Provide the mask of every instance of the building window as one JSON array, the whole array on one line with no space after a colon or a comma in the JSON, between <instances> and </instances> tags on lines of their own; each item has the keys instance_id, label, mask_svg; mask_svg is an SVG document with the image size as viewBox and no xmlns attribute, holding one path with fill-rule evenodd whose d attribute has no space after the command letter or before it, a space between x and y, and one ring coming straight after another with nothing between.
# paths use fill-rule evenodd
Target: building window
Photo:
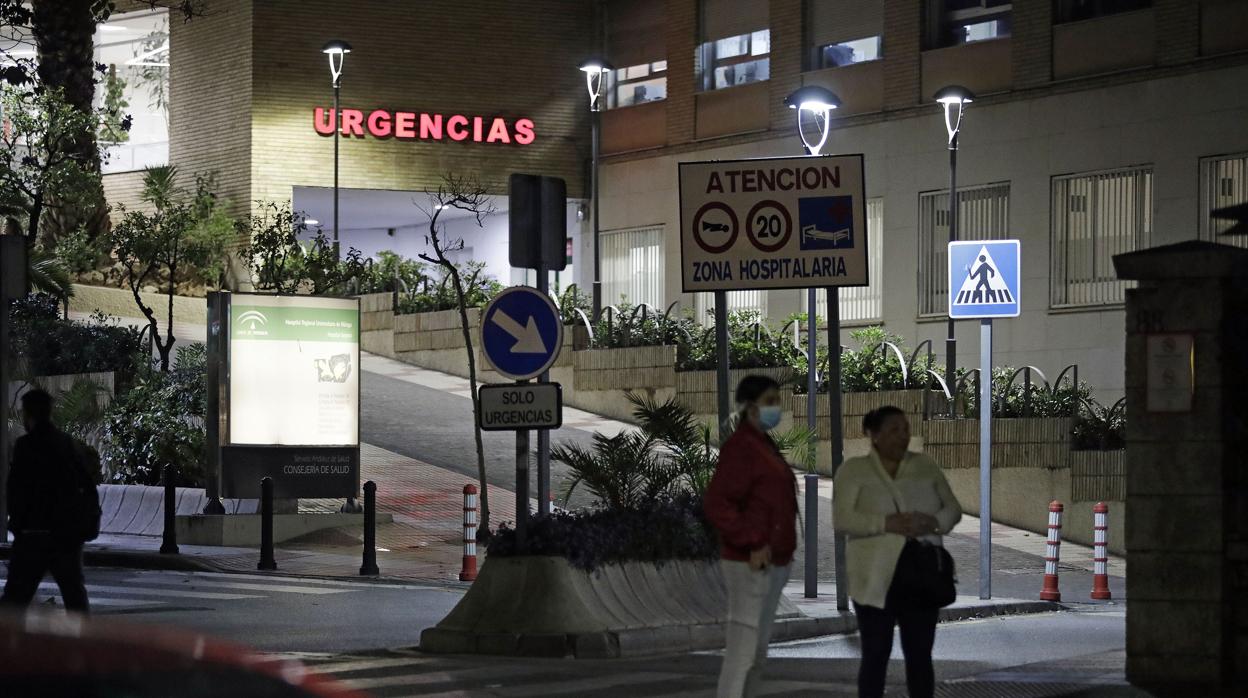
<instances>
[{"instance_id":1,"label":"building window","mask_svg":"<svg viewBox=\"0 0 1248 698\"><path fill-rule=\"evenodd\" d=\"M1144 9L1151 6L1151 0L1054 0L1054 23L1061 23L1079 21L1107 15Z\"/></svg>"},{"instance_id":2,"label":"building window","mask_svg":"<svg viewBox=\"0 0 1248 698\"><path fill-rule=\"evenodd\" d=\"M614 304L625 302L636 305L644 303L659 309L664 305L664 246L663 225L601 232L602 249L601 259L603 282L603 304Z\"/></svg>"},{"instance_id":3,"label":"building window","mask_svg":"<svg viewBox=\"0 0 1248 698\"><path fill-rule=\"evenodd\" d=\"M1052 182L1052 248L1051 306L1055 308L1110 305L1123 303L1128 282L1118 280L1112 261L1114 256L1148 247L1151 239L1153 215L1151 167L1137 167L1106 172L1055 177Z\"/></svg>"},{"instance_id":4,"label":"building window","mask_svg":"<svg viewBox=\"0 0 1248 698\"><path fill-rule=\"evenodd\" d=\"M1007 37L1011 35L1012 17L1012 4L1010 0L927 0L927 48L937 48Z\"/></svg>"},{"instance_id":5,"label":"building window","mask_svg":"<svg viewBox=\"0 0 1248 698\"><path fill-rule=\"evenodd\" d=\"M667 81L666 73L667 61L650 62L615 70L608 77L608 108L626 107L647 102L666 99Z\"/></svg>"},{"instance_id":6,"label":"building window","mask_svg":"<svg viewBox=\"0 0 1248 698\"><path fill-rule=\"evenodd\" d=\"M881 37L875 36L861 39L825 45L818 48L818 60L817 67L824 68L843 66L852 64L877 60L881 57L880 53Z\"/></svg>"},{"instance_id":7,"label":"building window","mask_svg":"<svg viewBox=\"0 0 1248 698\"><path fill-rule=\"evenodd\" d=\"M839 289L840 321L844 324L867 324L881 321L883 317L882 302L883 275L882 248L884 224L883 219L883 198L874 198L867 201L866 211L867 217L869 285L865 287L851 287ZM826 293L816 293L816 315L821 318L827 318L827 306ZM807 295L803 291L803 308L806 308Z\"/></svg>"},{"instance_id":8,"label":"building window","mask_svg":"<svg viewBox=\"0 0 1248 698\"><path fill-rule=\"evenodd\" d=\"M883 33L883 0L804 0L804 14L806 70L815 70L875 60L881 58L881 37Z\"/></svg>"},{"instance_id":9,"label":"building window","mask_svg":"<svg viewBox=\"0 0 1248 698\"><path fill-rule=\"evenodd\" d=\"M103 156L101 167L103 173L133 171L168 163L169 55L168 10L157 10L114 15L96 30L94 56L97 64L107 66L96 92L97 105L105 114L98 135ZM129 131L120 127L120 122L127 115L131 121Z\"/></svg>"},{"instance_id":10,"label":"building window","mask_svg":"<svg viewBox=\"0 0 1248 698\"><path fill-rule=\"evenodd\" d=\"M765 29L758 31L707 42L700 46L697 53L696 67L703 90L714 90L761 81L769 79L770 30Z\"/></svg>"},{"instance_id":11,"label":"building window","mask_svg":"<svg viewBox=\"0 0 1248 698\"><path fill-rule=\"evenodd\" d=\"M1219 234L1235 225L1234 221L1211 218L1212 211L1229 206L1248 203L1248 153L1202 158L1200 162L1200 195L1201 199L1200 224L1200 239L1248 248L1248 236L1219 237Z\"/></svg>"},{"instance_id":12,"label":"building window","mask_svg":"<svg viewBox=\"0 0 1248 698\"><path fill-rule=\"evenodd\" d=\"M919 199L919 293L918 304L920 317L946 315L948 306L947 254L949 238L949 196L946 190L921 193ZM982 240L1005 239L1009 237L1009 208L1010 186L1008 182L964 188L957 191L958 213L957 240Z\"/></svg>"}]
</instances>

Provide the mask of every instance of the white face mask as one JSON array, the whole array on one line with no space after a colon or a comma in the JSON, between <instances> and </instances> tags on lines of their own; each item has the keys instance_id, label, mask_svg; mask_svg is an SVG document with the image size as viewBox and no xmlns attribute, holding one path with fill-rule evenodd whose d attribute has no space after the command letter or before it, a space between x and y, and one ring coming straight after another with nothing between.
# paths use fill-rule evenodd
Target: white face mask
<instances>
[{"instance_id":1,"label":"white face mask","mask_svg":"<svg viewBox=\"0 0 1248 698\"><path fill-rule=\"evenodd\" d=\"M758 406L759 422L764 431L770 431L778 426L781 420L781 406L777 405Z\"/></svg>"}]
</instances>

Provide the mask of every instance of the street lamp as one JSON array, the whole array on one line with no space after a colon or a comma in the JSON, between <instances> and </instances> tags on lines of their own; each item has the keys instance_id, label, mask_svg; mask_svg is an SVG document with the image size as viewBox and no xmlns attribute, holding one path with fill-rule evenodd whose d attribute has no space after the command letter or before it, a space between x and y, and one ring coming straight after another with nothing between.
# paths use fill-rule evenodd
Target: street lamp
<instances>
[{"instance_id":1,"label":"street lamp","mask_svg":"<svg viewBox=\"0 0 1248 698\"><path fill-rule=\"evenodd\" d=\"M965 105L973 101L975 95L968 89L960 85L949 85L939 90L934 96L935 101L942 105L948 137L948 147L950 160L949 213L949 242L957 241L957 223L956 176L958 141ZM946 355L946 382L950 397L950 416L954 411L956 380L956 340L954 319L950 318L947 324Z\"/></svg>"},{"instance_id":2,"label":"street lamp","mask_svg":"<svg viewBox=\"0 0 1248 698\"><path fill-rule=\"evenodd\" d=\"M321 51L328 56L333 90L334 158L333 209L333 243L335 258L339 257L339 146L340 116L339 103L340 81L345 61L345 55L351 52L350 44L342 40L335 39L324 44Z\"/></svg>"},{"instance_id":3,"label":"street lamp","mask_svg":"<svg viewBox=\"0 0 1248 698\"><path fill-rule=\"evenodd\" d=\"M818 157L829 136L831 112L839 107L841 102L838 96L823 87L805 86L795 91L785 99L786 106L796 111L798 133L807 154ZM807 424L812 434L817 432L817 319L816 315L817 289L812 286L807 289L807 345L808 365L807 388ZM828 380L831 413L835 422L840 420L839 364L834 348L839 346L839 293L836 287L830 285L827 289L829 353L830 359ZM804 594L806 598L817 598L818 534L818 515L808 515L805 534L806 548ZM815 512L818 508L818 475L806 474L806 511ZM844 540L838 534L835 538L834 567L837 578L845 579ZM819 129L819 138L815 143L809 140L803 127L803 114L809 114ZM833 426L833 468L839 465L841 444L837 441L838 428ZM848 599L842 588L838 586L837 595L838 609L848 609Z\"/></svg>"},{"instance_id":4,"label":"street lamp","mask_svg":"<svg viewBox=\"0 0 1248 698\"><path fill-rule=\"evenodd\" d=\"M582 62L579 69L585 73L591 115L592 143L591 191L593 211L593 263L592 314L595 322L601 313L602 305L601 252L600 245L598 182L599 181L598 168L600 140L600 115L605 95L606 77L613 69L612 65L598 56Z\"/></svg>"},{"instance_id":5,"label":"street lamp","mask_svg":"<svg viewBox=\"0 0 1248 698\"><path fill-rule=\"evenodd\" d=\"M786 98L785 105L797 111L797 126L799 135L808 154L818 156L828 137L830 115L832 111L840 107L841 101L833 92L818 86L806 86L795 91ZM802 115L809 112L820 130L820 139L815 144L809 141L802 127Z\"/></svg>"}]
</instances>

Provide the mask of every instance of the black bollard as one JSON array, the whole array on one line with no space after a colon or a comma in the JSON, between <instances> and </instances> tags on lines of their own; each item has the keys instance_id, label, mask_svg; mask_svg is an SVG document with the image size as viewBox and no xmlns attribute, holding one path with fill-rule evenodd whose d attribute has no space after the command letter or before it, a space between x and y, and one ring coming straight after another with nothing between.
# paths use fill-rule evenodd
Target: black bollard
<instances>
[{"instance_id":1,"label":"black bollard","mask_svg":"<svg viewBox=\"0 0 1248 698\"><path fill-rule=\"evenodd\" d=\"M269 477L264 477L261 482L261 558L258 566L258 570L276 570L277 567L274 556L273 524L273 480Z\"/></svg>"},{"instance_id":2,"label":"black bollard","mask_svg":"<svg viewBox=\"0 0 1248 698\"><path fill-rule=\"evenodd\" d=\"M176 496L174 466L166 464L163 468L162 474L164 490L164 519L162 544L159 550L160 554L178 554L179 550L176 540Z\"/></svg>"},{"instance_id":3,"label":"black bollard","mask_svg":"<svg viewBox=\"0 0 1248 698\"><path fill-rule=\"evenodd\" d=\"M376 484L372 481L368 481L363 485L364 495L364 537L363 560L359 575L372 576L380 575L376 560Z\"/></svg>"}]
</instances>

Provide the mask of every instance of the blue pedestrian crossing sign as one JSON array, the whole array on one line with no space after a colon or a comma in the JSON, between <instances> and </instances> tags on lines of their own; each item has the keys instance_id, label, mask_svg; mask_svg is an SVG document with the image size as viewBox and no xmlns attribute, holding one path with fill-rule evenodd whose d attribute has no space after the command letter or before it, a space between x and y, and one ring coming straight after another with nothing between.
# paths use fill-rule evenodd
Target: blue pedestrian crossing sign
<instances>
[{"instance_id":1,"label":"blue pedestrian crossing sign","mask_svg":"<svg viewBox=\"0 0 1248 698\"><path fill-rule=\"evenodd\" d=\"M1017 317L1020 313L1019 291L1020 287L1020 244L1018 240L951 241L948 248L949 318L976 318Z\"/></svg>"},{"instance_id":2,"label":"blue pedestrian crossing sign","mask_svg":"<svg viewBox=\"0 0 1248 698\"><path fill-rule=\"evenodd\" d=\"M494 370L505 377L515 380L527 380L537 377L553 365L562 347L564 328L558 309L548 295L533 288L519 286L507 289L498 295L485 309L481 317L481 344L484 355Z\"/></svg>"}]
</instances>

